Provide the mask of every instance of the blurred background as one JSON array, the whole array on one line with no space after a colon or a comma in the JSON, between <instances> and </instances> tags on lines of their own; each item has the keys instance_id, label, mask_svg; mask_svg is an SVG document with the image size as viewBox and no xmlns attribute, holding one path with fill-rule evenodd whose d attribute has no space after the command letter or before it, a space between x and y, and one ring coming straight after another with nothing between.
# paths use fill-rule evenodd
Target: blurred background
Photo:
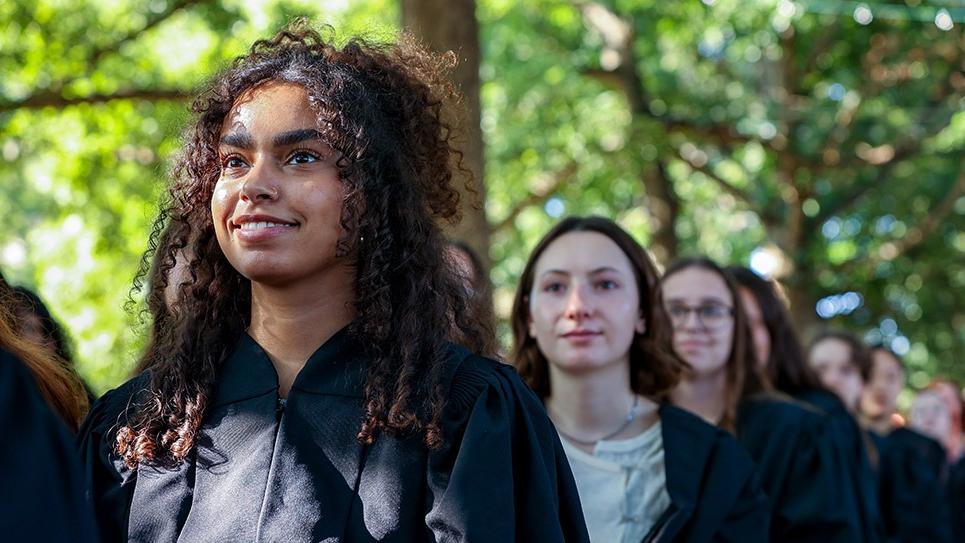
<instances>
[{"instance_id":1,"label":"blurred background","mask_svg":"<svg viewBox=\"0 0 965 543\"><path fill-rule=\"evenodd\" d=\"M703 252L722 262L745 264L780 281L804 336L828 325L853 329L870 342L884 342L907 360L911 387L925 386L933 376L965 380L965 2L958 0L855 2L839 0L613 0L597 2L525 0L328 0L5 0L0 5L0 270L9 283L35 289L69 333L80 373L100 393L126 378L144 339L138 304L124 310L163 188L170 157L177 149L194 89L259 37L268 37L294 17L307 16L342 39L355 34L391 41L403 26L437 50L453 50L461 63L452 75L464 94L460 141L475 176L477 204L450 233L480 251L491 270L497 316L507 315L518 276L533 244L558 219L569 214L600 214L618 219L665 265L672 257Z\"/></svg>"}]
</instances>

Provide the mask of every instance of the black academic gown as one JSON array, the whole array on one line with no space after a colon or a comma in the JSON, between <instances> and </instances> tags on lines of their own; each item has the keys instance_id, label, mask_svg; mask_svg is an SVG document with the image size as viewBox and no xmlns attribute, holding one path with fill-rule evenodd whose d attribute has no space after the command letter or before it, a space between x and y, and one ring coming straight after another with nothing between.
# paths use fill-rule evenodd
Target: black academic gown
<instances>
[{"instance_id":1,"label":"black academic gown","mask_svg":"<svg viewBox=\"0 0 965 543\"><path fill-rule=\"evenodd\" d=\"M665 403L659 410L663 443L666 480L666 489L671 501L670 507L660 518L645 541L665 543L730 542L767 542L770 511L767 499L761 488L754 463L732 436L679 408Z\"/></svg>"},{"instance_id":2,"label":"black academic gown","mask_svg":"<svg viewBox=\"0 0 965 543\"><path fill-rule=\"evenodd\" d=\"M839 398L832 393L820 390L809 390L797 396L797 398L819 409L824 415L824 429L837 458L835 468L841 470L834 478L848 484L839 484L835 489L842 506L854 511L849 517L857 522L853 529L857 536L856 540L868 543L879 543L885 541L884 527L878 504L878 492L875 473L871 466L868 450L869 443L865 434Z\"/></svg>"},{"instance_id":3,"label":"black academic gown","mask_svg":"<svg viewBox=\"0 0 965 543\"><path fill-rule=\"evenodd\" d=\"M949 504L951 512L953 541L956 543L965 543L965 454L950 468L948 484Z\"/></svg>"},{"instance_id":4,"label":"black academic gown","mask_svg":"<svg viewBox=\"0 0 965 543\"><path fill-rule=\"evenodd\" d=\"M830 441L824 430L823 415L811 406L791 400L787 397L767 394L745 400L739 406L736 427L738 439L758 465L763 488L772 505L771 540L775 542L790 543L796 542L849 543L860 540L855 528L860 522L853 517L857 512L843 503L838 491L843 482L838 479L842 471L836 464L838 462Z\"/></svg>"},{"instance_id":5,"label":"black academic gown","mask_svg":"<svg viewBox=\"0 0 965 543\"><path fill-rule=\"evenodd\" d=\"M878 468L880 495L880 505L889 542L896 543L907 543L925 541L932 543L944 543L952 540L950 511L945 486L947 473L944 448L936 441L906 428L897 428L884 437L871 433L880 458Z\"/></svg>"},{"instance_id":6,"label":"black academic gown","mask_svg":"<svg viewBox=\"0 0 965 543\"><path fill-rule=\"evenodd\" d=\"M80 464L67 429L63 423L44 401L30 372L19 360L0 348L0 484L0 541L49 543L93 543L96 539L92 512L84 499Z\"/></svg>"},{"instance_id":7,"label":"black academic gown","mask_svg":"<svg viewBox=\"0 0 965 543\"><path fill-rule=\"evenodd\" d=\"M94 406L79 440L86 459L87 472L105 541L167 542L224 541L264 542L351 541L588 541L578 495L559 439L535 395L523 384L512 368L453 346L445 371L449 392L443 427L448 440L440 450L428 451L419 436L395 437L380 434L372 446L363 446L355 439L363 418L363 392L366 358L342 331L317 350L297 377L284 405L278 401L277 377L269 358L254 340L245 334L221 371L214 400L205 416L194 453L179 469L163 470L141 465L136 473L124 468L111 450L116 423L129 401L148 381L142 376L109 393Z\"/></svg>"}]
</instances>

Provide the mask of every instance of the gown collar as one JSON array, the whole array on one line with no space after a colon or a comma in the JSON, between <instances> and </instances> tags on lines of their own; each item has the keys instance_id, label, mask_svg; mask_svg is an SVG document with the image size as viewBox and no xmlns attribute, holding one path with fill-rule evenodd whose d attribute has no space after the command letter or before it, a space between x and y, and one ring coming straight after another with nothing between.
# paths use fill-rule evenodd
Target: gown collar
<instances>
[{"instance_id":1,"label":"gown collar","mask_svg":"<svg viewBox=\"0 0 965 543\"><path fill-rule=\"evenodd\" d=\"M298 391L319 394L337 395L362 398L364 394L364 383L366 364L361 348L350 338L346 326L332 336L313 353L296 377L292 386L292 392ZM228 357L219 373L215 405L225 405L273 392L277 394L278 376L265 350L248 333L242 333L232 354Z\"/></svg>"}]
</instances>

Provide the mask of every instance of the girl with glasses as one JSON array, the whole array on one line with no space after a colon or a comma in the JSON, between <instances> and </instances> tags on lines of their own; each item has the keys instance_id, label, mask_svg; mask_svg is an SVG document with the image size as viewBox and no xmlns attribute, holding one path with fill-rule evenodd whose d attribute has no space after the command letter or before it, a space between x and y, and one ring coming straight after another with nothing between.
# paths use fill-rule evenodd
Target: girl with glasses
<instances>
[{"instance_id":1,"label":"girl with glasses","mask_svg":"<svg viewBox=\"0 0 965 543\"><path fill-rule=\"evenodd\" d=\"M770 536L772 541L790 542L803 541L845 542L856 541L854 512L843 506L837 492L838 486L836 460L824 434L822 417L814 409L775 393L756 360L746 314L741 304L738 290L731 276L708 258L696 258L677 261L667 270L660 283L662 303L671 316L673 350L690 365L683 378L670 393L671 402L734 434L758 464L764 490L770 500L772 509Z\"/></svg>"},{"instance_id":2,"label":"girl with glasses","mask_svg":"<svg viewBox=\"0 0 965 543\"><path fill-rule=\"evenodd\" d=\"M560 435L577 483L591 540L603 542L680 541L766 541L769 512L750 458L730 435L665 402L685 366L667 347L670 329L666 314L655 299L656 269L643 249L613 221L598 217L572 217L556 225L534 248L524 269L515 299L511 319L514 338L513 360L520 373L544 403Z\"/></svg>"}]
</instances>

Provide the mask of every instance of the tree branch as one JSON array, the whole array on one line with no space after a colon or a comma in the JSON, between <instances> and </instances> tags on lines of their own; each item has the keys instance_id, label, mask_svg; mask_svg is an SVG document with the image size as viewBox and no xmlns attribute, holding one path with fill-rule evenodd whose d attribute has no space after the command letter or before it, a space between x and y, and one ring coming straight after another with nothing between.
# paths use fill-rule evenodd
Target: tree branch
<instances>
[{"instance_id":1,"label":"tree branch","mask_svg":"<svg viewBox=\"0 0 965 543\"><path fill-rule=\"evenodd\" d=\"M908 231L902 239L892 242L886 243L879 252L882 258L886 260L892 260L910 251L925 241L940 225L943 220L953 209L957 200L965 194L965 160L962 160L959 170L959 175L937 206L930 210L924 220L920 224Z\"/></svg>"},{"instance_id":2,"label":"tree branch","mask_svg":"<svg viewBox=\"0 0 965 543\"><path fill-rule=\"evenodd\" d=\"M166 101L171 100L178 101L190 98L193 94L190 90L184 89L128 89L106 94L96 94L74 97L64 97L58 92L49 90L31 95L23 100L8 102L0 102L0 113L6 112L18 109L38 109L46 107L52 107L61 108L79 104L91 104L102 103L122 99L138 99L152 101Z\"/></svg>"},{"instance_id":3,"label":"tree branch","mask_svg":"<svg viewBox=\"0 0 965 543\"><path fill-rule=\"evenodd\" d=\"M578 169L578 161L572 160L558 171L543 177L535 182L527 195L516 203L506 216L494 224L491 230L494 234L512 226L517 217L530 206L539 204L548 198L560 187L572 178Z\"/></svg>"},{"instance_id":4,"label":"tree branch","mask_svg":"<svg viewBox=\"0 0 965 543\"><path fill-rule=\"evenodd\" d=\"M695 161L688 158L679 150L677 150L677 156L687 164L692 169L703 174L717 184L720 188L740 201L746 204L753 209L754 207L753 198L747 192L725 180L713 171L706 160L700 161Z\"/></svg>"}]
</instances>

